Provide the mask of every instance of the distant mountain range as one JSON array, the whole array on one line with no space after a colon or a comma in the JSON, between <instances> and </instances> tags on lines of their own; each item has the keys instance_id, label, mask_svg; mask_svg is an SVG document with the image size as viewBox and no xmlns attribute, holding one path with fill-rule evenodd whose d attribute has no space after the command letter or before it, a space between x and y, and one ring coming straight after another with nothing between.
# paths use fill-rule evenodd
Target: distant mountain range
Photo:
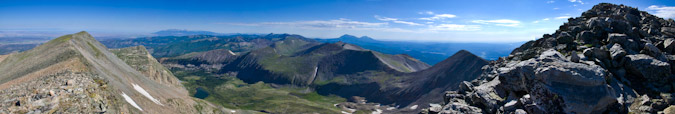
<instances>
[{"instance_id":1,"label":"distant mountain range","mask_svg":"<svg viewBox=\"0 0 675 114\"><path fill-rule=\"evenodd\" d=\"M390 42L377 41L366 37L358 38L347 35L343 36L344 41L329 42L323 43L315 39L309 39L299 35L283 34L268 34L266 35L233 35L219 36L203 35L181 36L163 36L133 39L102 41L109 47L116 48L143 45L149 49L154 57L162 57L159 61L174 72L185 72L191 75L202 75L211 79L199 81L207 84L200 87L207 88L211 93L216 92L213 88L223 81L217 81L224 77L235 77L247 83L255 83L260 81L278 85L308 87L323 96L336 95L345 98L349 98L353 96L361 96L373 102L409 107L417 105L421 108L426 107L427 103L438 102L442 100L432 96L439 96L442 91L454 89L459 82L473 79L480 75L481 67L488 62L466 50L459 50L452 56L433 66L427 64L407 54L401 54L393 55L379 52L345 42L366 42L372 44L385 44ZM394 112L407 110L395 110ZM207 85L211 83L217 85Z\"/></svg>"},{"instance_id":2,"label":"distant mountain range","mask_svg":"<svg viewBox=\"0 0 675 114\"><path fill-rule=\"evenodd\" d=\"M440 96L443 91L455 89L460 82L473 79L480 75L482 66L487 64L486 60L466 50L448 51L458 47L441 45L470 45L458 43L428 43L393 41L381 41L366 37L358 37L347 35L334 39L310 39L299 35L287 34L221 34L205 31L168 30L155 33L159 36L130 39L108 39L100 42L103 46L94 46L95 50L90 53L99 56L108 52L123 61L133 69L126 69L138 71L147 78L155 80L164 86L173 87L182 87L172 76L185 81L191 94L196 90L206 94L199 98L207 98L224 106L231 105L218 99L222 92L231 90L217 89L223 84L232 83L237 80L250 84L261 82L273 85L277 88L307 88L302 91L291 90L297 94L315 94L322 97L335 96L342 98L363 97L369 101L386 104L390 107L415 107L384 111L392 113L406 113L418 107L425 108L428 103L442 102L436 96ZM333 107L313 104L322 102L308 101L291 102L305 105L312 104L317 110L335 111ZM474 44L476 50L487 52L498 52L498 50L487 50L487 44ZM78 33L77 36L87 36L82 40L99 43L85 33ZM506 50L509 44L501 44L501 50ZM266 109L268 108L247 108L253 110ZM16 56L10 56L8 60L15 60ZM65 38L59 38L49 42L55 42ZM39 47L44 47L51 43L47 42ZM446 53L455 53L448 58ZM87 64L96 64L101 61L95 61ZM176 76L166 72L177 72ZM113 49L108 51L106 47L119 49ZM269 103L272 101L263 101L260 103ZM240 108L235 105L228 108ZM425 58L420 61L416 57ZM287 89L275 91L290 91ZM266 110L276 112L281 110ZM426 63L435 63L433 66ZM103 49L107 51L97 51ZM283 94L279 96L289 96Z\"/></svg>"},{"instance_id":3,"label":"distant mountain range","mask_svg":"<svg viewBox=\"0 0 675 114\"><path fill-rule=\"evenodd\" d=\"M403 41L386 41L376 40L367 36L358 37L347 34L337 38L322 39L324 38L316 38L317 41L324 42L336 42L340 41L353 44L358 45L364 48L390 54L406 54L411 56L431 65L433 65L443 60L453 54L461 50L466 50L475 54L476 54L482 58L489 60L494 60L500 57L508 56L510 52L518 46L525 42L507 43L461 43L425 42Z\"/></svg>"}]
</instances>

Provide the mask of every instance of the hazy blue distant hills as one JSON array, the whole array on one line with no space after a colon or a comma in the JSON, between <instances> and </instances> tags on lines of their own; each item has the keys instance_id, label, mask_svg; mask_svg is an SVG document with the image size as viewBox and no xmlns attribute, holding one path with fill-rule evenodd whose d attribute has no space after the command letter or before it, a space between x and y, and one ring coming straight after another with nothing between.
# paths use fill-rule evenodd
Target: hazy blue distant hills
<instances>
[{"instance_id":1,"label":"hazy blue distant hills","mask_svg":"<svg viewBox=\"0 0 675 114\"><path fill-rule=\"evenodd\" d=\"M344 35L338 38L326 39L316 39L317 41L324 42L336 42L340 41L361 46L363 48L380 52L390 54L406 54L432 65L444 60L453 54L463 49L475 54L482 58L489 60L494 60L500 57L508 56L511 51L524 42L510 43L447 43L425 42L403 41L383 41L374 39L366 36L358 37L350 35Z\"/></svg>"},{"instance_id":2,"label":"hazy blue distant hills","mask_svg":"<svg viewBox=\"0 0 675 114\"><path fill-rule=\"evenodd\" d=\"M217 33L209 31L195 31L183 29L166 29L168 30L163 30L152 33L153 34L160 36L180 36L197 35L221 35L221 33Z\"/></svg>"}]
</instances>

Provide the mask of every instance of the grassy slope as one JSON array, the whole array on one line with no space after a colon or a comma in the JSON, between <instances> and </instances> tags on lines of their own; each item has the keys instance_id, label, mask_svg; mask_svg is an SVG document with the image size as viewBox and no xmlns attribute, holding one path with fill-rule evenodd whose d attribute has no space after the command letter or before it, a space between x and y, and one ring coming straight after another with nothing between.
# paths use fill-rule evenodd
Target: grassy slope
<instances>
[{"instance_id":1,"label":"grassy slope","mask_svg":"<svg viewBox=\"0 0 675 114\"><path fill-rule=\"evenodd\" d=\"M301 93L305 89L293 88L273 88L268 84L261 82L253 84L248 84L234 77L225 77L217 78L210 74L201 72L179 71L175 71L175 75L180 79L184 81L183 83L190 93L194 94L196 88L200 87L207 91L210 95L205 100L218 104L227 108L251 110L264 111L274 113L305 113L309 112L326 113L339 113L341 110L333 106L333 104L346 101L345 99L335 96L321 96L315 92L307 93Z\"/></svg>"}]
</instances>

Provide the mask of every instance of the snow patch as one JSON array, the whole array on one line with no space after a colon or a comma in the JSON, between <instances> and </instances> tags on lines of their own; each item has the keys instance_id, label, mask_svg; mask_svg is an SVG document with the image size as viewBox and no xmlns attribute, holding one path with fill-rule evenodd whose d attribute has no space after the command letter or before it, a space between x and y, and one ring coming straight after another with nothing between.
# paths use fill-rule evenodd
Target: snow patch
<instances>
[{"instance_id":1,"label":"snow patch","mask_svg":"<svg viewBox=\"0 0 675 114\"><path fill-rule=\"evenodd\" d=\"M344 112L346 111L341 111L342 114L351 114L353 113Z\"/></svg>"},{"instance_id":2,"label":"snow patch","mask_svg":"<svg viewBox=\"0 0 675 114\"><path fill-rule=\"evenodd\" d=\"M233 55L237 55L234 53L230 50L228 50L229 53Z\"/></svg>"},{"instance_id":3,"label":"snow patch","mask_svg":"<svg viewBox=\"0 0 675 114\"><path fill-rule=\"evenodd\" d=\"M382 114L382 110L380 109L376 109L375 111L371 112L371 114Z\"/></svg>"},{"instance_id":4,"label":"snow patch","mask_svg":"<svg viewBox=\"0 0 675 114\"><path fill-rule=\"evenodd\" d=\"M137 91L152 101L157 104L163 106L163 104L159 103L161 102L150 95L150 94L141 87L137 85L132 83L132 85L136 91Z\"/></svg>"},{"instance_id":5,"label":"snow patch","mask_svg":"<svg viewBox=\"0 0 675 114\"><path fill-rule=\"evenodd\" d=\"M414 110L415 109L417 109L418 105L414 105L409 108Z\"/></svg>"},{"instance_id":6,"label":"snow patch","mask_svg":"<svg viewBox=\"0 0 675 114\"><path fill-rule=\"evenodd\" d=\"M124 99L134 107L142 111L144 111L132 100L134 99L132 99L127 95L123 92L121 95L125 98Z\"/></svg>"}]
</instances>

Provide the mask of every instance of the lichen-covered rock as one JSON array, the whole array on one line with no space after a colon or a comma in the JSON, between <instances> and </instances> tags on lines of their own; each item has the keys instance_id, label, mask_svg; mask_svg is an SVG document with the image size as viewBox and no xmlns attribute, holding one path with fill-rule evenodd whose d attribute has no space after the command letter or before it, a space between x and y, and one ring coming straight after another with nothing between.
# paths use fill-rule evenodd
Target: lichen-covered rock
<instances>
[{"instance_id":1,"label":"lichen-covered rock","mask_svg":"<svg viewBox=\"0 0 675 114\"><path fill-rule=\"evenodd\" d=\"M671 66L667 63L653 58L653 57L643 54L639 54L635 55L628 55L623 59L626 59L626 65L625 65L628 72L628 73L636 75L646 79L651 82L659 82L664 83L666 82L663 82L669 80L667 79L671 71Z\"/></svg>"},{"instance_id":2,"label":"lichen-covered rock","mask_svg":"<svg viewBox=\"0 0 675 114\"><path fill-rule=\"evenodd\" d=\"M502 103L503 103L505 99L501 96L506 96L506 93L500 88L496 86L501 83L498 79L496 79L476 87L474 87L474 93L470 96L472 102L473 100L473 104L478 104L484 107L485 111L491 113L493 113L497 111L500 106L498 105Z\"/></svg>"},{"instance_id":3,"label":"lichen-covered rock","mask_svg":"<svg viewBox=\"0 0 675 114\"><path fill-rule=\"evenodd\" d=\"M447 104L443 107L442 111L439 112L439 114L481 114L483 113L481 109L467 104L466 103L456 102L452 102Z\"/></svg>"},{"instance_id":4,"label":"lichen-covered rock","mask_svg":"<svg viewBox=\"0 0 675 114\"><path fill-rule=\"evenodd\" d=\"M644 46L643 53L647 53L646 54L651 56L658 60L663 61L667 61L667 58L665 56L657 47L650 43L646 43Z\"/></svg>"},{"instance_id":5,"label":"lichen-covered rock","mask_svg":"<svg viewBox=\"0 0 675 114\"><path fill-rule=\"evenodd\" d=\"M620 44L616 43L610 48L611 59L617 61L619 61L624 58L627 53L626 52L621 46Z\"/></svg>"},{"instance_id":6,"label":"lichen-covered rock","mask_svg":"<svg viewBox=\"0 0 675 114\"><path fill-rule=\"evenodd\" d=\"M665 114L675 114L675 105L672 105L670 106L663 111L664 113Z\"/></svg>"}]
</instances>

